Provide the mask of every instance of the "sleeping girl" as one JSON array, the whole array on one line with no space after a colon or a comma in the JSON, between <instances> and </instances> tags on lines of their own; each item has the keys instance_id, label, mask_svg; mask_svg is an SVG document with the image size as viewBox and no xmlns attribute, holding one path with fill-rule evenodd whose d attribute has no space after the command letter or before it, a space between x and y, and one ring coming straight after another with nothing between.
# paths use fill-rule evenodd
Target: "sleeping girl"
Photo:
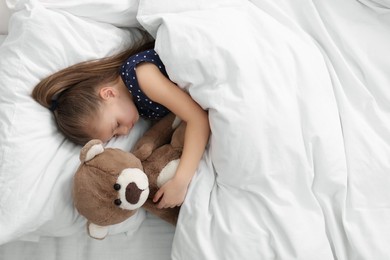
<instances>
[{"instance_id":1,"label":"sleeping girl","mask_svg":"<svg viewBox=\"0 0 390 260\"><path fill-rule=\"evenodd\" d=\"M158 55L154 50L154 43L144 36L139 42L128 49L116 55L96 60L79 63L57 72L42 80L34 89L32 95L36 101L53 112L58 128L69 140L82 145L92 139L99 139L105 142L116 136L128 134L140 117L153 120L158 120L171 112L187 123L184 146L181 160L174 177L159 189L153 200L157 203L159 208L163 208L179 206L183 203L189 184L195 172L209 138L210 130L207 113L185 92L169 79L164 66Z\"/></svg>"}]
</instances>

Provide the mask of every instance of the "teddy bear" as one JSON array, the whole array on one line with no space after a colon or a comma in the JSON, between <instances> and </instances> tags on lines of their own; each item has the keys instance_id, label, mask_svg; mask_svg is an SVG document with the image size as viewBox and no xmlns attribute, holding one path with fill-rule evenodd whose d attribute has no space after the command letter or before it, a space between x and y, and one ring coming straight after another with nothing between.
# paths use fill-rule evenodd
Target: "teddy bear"
<instances>
[{"instance_id":1,"label":"teddy bear","mask_svg":"<svg viewBox=\"0 0 390 260\"><path fill-rule=\"evenodd\" d=\"M128 152L115 148L105 148L100 140L95 139L88 142L80 151L80 164L73 178L73 198L75 207L79 213L87 219L87 232L93 238L102 239L108 235L109 226L120 223L132 216L141 207L147 211L174 225L177 221L180 207L161 209L157 209L157 204L152 201L153 197L159 188L174 175L179 162L183 147L184 140L185 124L176 118L173 114L169 114L149 128L135 145L132 152Z\"/></svg>"}]
</instances>

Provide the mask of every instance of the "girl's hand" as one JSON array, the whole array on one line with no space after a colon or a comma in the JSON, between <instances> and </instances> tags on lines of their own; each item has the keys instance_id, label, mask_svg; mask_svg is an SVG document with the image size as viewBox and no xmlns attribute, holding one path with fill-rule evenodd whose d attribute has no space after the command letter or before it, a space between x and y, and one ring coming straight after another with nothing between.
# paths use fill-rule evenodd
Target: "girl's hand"
<instances>
[{"instance_id":1,"label":"girl's hand","mask_svg":"<svg viewBox=\"0 0 390 260\"><path fill-rule=\"evenodd\" d=\"M157 206L157 208L161 209L162 208L172 208L177 206L181 206L183 202L187 192L188 185L185 181L181 181L177 178L173 178L165 183L156 193L153 199L155 203L160 200L160 201Z\"/></svg>"}]
</instances>

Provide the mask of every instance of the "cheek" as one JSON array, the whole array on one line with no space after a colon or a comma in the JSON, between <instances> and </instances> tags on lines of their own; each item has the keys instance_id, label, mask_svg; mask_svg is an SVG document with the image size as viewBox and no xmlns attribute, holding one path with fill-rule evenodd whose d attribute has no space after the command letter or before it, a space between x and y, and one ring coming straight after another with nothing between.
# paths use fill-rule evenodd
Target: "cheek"
<instances>
[{"instance_id":1,"label":"cheek","mask_svg":"<svg viewBox=\"0 0 390 260\"><path fill-rule=\"evenodd\" d=\"M126 105L124 110L123 111L123 118L127 125L128 124L132 123L137 120L138 120L139 114L138 116L138 111L134 103L132 102L128 102Z\"/></svg>"},{"instance_id":2,"label":"cheek","mask_svg":"<svg viewBox=\"0 0 390 260\"><path fill-rule=\"evenodd\" d=\"M138 117L139 115L138 116L138 111L134 103L131 103L130 107L129 108L129 113L131 113L131 117L134 118Z\"/></svg>"}]
</instances>

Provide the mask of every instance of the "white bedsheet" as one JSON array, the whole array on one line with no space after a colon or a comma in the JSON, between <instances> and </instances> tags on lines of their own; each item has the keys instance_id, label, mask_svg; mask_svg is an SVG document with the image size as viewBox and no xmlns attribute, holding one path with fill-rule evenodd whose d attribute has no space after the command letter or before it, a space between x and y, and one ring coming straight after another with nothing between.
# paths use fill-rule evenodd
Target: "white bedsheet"
<instances>
[{"instance_id":1,"label":"white bedsheet","mask_svg":"<svg viewBox=\"0 0 390 260\"><path fill-rule=\"evenodd\" d=\"M386 244L390 237L390 189L389 160L390 150L389 87L390 76L390 25L388 9L382 9L383 15L358 1L256 1L252 3L239 1L223 1L218 5L184 3L180 1L171 8L162 1L141 1L140 22L157 38L156 47L172 79L190 92L193 98L209 111L212 134L209 148L194 180L181 213L173 245L173 259L390 259L390 250Z\"/></svg>"},{"instance_id":2,"label":"white bedsheet","mask_svg":"<svg viewBox=\"0 0 390 260\"><path fill-rule=\"evenodd\" d=\"M42 236L38 242L34 241L16 241L0 246L0 260L21 260L25 259L32 260L122 260L126 259L137 260L143 260L154 259L167 260L171 259L171 247L174 230L172 226L151 215L147 215L146 219L135 232L112 235L101 241L92 239L86 234L85 229L71 236L61 237L48 237Z\"/></svg>"},{"instance_id":3,"label":"white bedsheet","mask_svg":"<svg viewBox=\"0 0 390 260\"><path fill-rule=\"evenodd\" d=\"M164 258L172 241L172 259L213 259L344 260L386 260L390 259L390 151L390 12L386 0L278 0L216 0L212 1L172 0L140 0L137 20L156 38L156 49L163 61L172 80L188 91L203 108L208 109L212 132L209 145L192 182L180 215L179 222L172 240L172 229L160 236L168 238L161 251ZM100 242L88 242L78 234L63 238L43 238L35 248L28 242L13 242L0 246L0 260L23 259L32 253L37 253L36 259L92 259L99 259L99 252L112 251L125 251L111 259L132 259L133 252L124 249L127 240L120 234ZM144 228L149 228L147 219L136 233L140 240L134 250L140 260L150 245L141 243ZM77 250L82 245L87 245L88 250L81 254L64 252L69 248ZM154 226L145 233L160 229Z\"/></svg>"}]
</instances>

